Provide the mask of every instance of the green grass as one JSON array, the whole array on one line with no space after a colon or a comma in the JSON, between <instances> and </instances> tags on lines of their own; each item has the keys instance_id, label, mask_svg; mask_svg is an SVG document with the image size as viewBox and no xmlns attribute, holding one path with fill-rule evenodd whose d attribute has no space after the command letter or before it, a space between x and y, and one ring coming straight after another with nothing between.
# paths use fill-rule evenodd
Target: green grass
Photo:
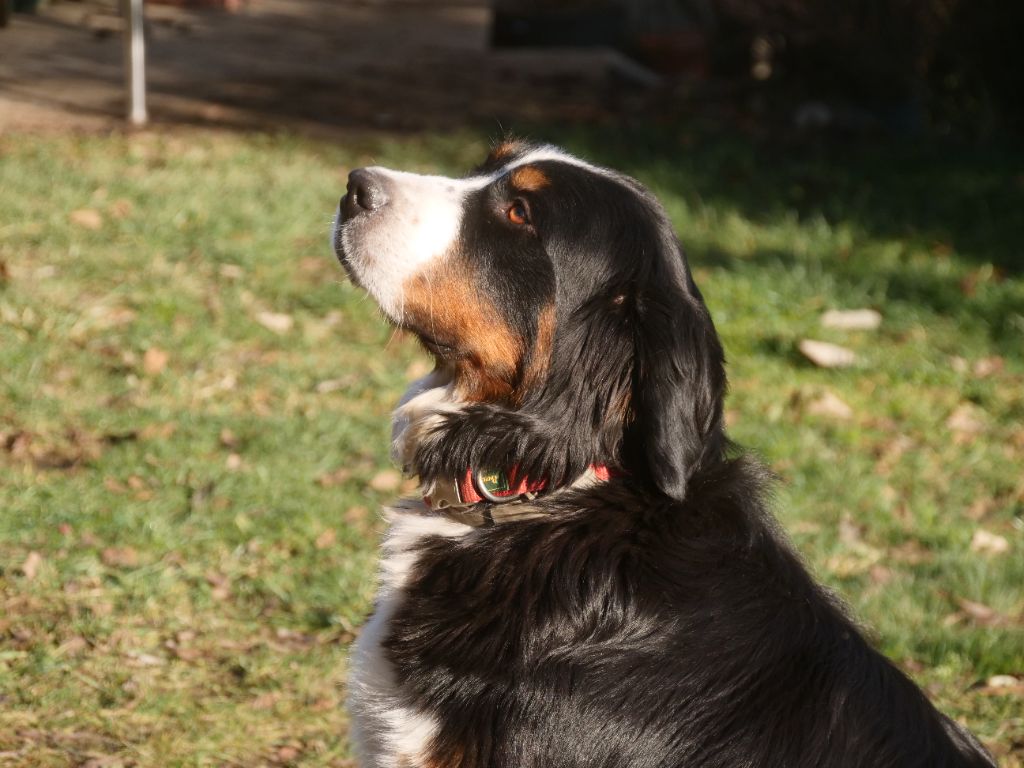
<instances>
[{"instance_id":1,"label":"green grass","mask_svg":"<svg viewBox=\"0 0 1024 768\"><path fill-rule=\"evenodd\" d=\"M359 138L344 142L180 132L104 137L0 137L0 766L349 765L343 691L348 645L371 604L379 504L399 492L386 455L389 408L425 360L407 339L393 338L365 297L345 282L326 245L329 223L347 168L373 161L406 168L461 172L484 154L486 136ZM817 575L844 596L881 647L927 688L940 706L975 729L1009 767L1024 765L1022 688L988 686L992 675L1024 676L1024 215L1024 158L1020 153L972 148L764 146L668 128L624 137L605 132L544 134L637 175L662 196L681 233L727 349L732 385L727 408L734 438L761 454L779 473L778 514ZM795 350L802 337L835 341L857 351L859 364L843 372L814 369ZM885 320L876 332L838 332L818 326L823 309L879 308ZM829 391L851 406L849 419L815 414L815 403ZM977 552L970 545L978 529L1006 539L1008 552ZM259 321L267 312L288 315L292 326L274 332ZM973 429L955 429L958 408Z\"/></svg>"}]
</instances>

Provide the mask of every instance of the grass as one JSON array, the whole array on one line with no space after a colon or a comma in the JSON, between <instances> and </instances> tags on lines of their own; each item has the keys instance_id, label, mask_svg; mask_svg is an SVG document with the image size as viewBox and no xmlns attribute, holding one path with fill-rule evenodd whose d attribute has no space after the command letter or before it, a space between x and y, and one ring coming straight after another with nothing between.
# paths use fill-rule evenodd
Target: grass
<instances>
[{"instance_id":1,"label":"grass","mask_svg":"<svg viewBox=\"0 0 1024 768\"><path fill-rule=\"evenodd\" d=\"M485 136L361 137L339 144L291 138L183 132L101 137L0 137L0 766L349 765L343 689L348 644L371 605L379 504L402 490L387 458L388 411L410 377L424 370L425 360L407 339L393 337L366 299L344 281L327 247L328 224L347 169L371 161L415 169L462 171L484 154ZM878 642L951 714L969 724L1008 766L1024 766L1024 283L1021 261L1024 156L992 148L762 146L674 128L625 137L599 132L544 134L637 175L662 196L681 233L729 354L732 388L727 410L734 438L763 455L781 477L777 512L815 572L844 596ZM803 337L839 342L859 354L855 368L835 372L811 367L795 350ZM885 318L878 332L843 332L819 327L823 309L878 308ZM851 407L846 418L821 405L829 393Z\"/></svg>"}]
</instances>

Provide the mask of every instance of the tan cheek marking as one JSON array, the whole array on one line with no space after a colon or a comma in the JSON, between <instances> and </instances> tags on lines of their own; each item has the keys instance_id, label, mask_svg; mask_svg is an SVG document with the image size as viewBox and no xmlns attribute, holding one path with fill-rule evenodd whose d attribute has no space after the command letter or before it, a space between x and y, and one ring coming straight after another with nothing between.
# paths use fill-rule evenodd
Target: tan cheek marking
<instances>
[{"instance_id":1,"label":"tan cheek marking","mask_svg":"<svg viewBox=\"0 0 1024 768\"><path fill-rule=\"evenodd\" d=\"M522 191L528 192L537 191L550 185L550 180L544 172L539 169L532 166L523 166L513 170L510 176L511 184L516 188Z\"/></svg>"},{"instance_id":2,"label":"tan cheek marking","mask_svg":"<svg viewBox=\"0 0 1024 768\"><path fill-rule=\"evenodd\" d=\"M498 311L476 287L473 272L457 259L446 259L444 264L412 277L403 286L406 312L426 333L456 342L466 356L453 361L457 391L464 399L475 401L500 401L512 398L517 369L523 354L523 342L502 319Z\"/></svg>"}]
</instances>

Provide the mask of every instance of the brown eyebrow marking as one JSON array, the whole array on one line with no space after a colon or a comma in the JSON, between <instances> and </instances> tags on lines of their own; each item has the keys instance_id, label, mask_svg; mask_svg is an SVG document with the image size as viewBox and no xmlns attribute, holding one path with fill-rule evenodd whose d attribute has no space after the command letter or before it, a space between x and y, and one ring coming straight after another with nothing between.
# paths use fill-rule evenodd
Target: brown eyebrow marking
<instances>
[{"instance_id":1,"label":"brown eyebrow marking","mask_svg":"<svg viewBox=\"0 0 1024 768\"><path fill-rule=\"evenodd\" d=\"M546 174L538 168L529 165L519 167L513 170L510 175L510 180L512 185L519 190L528 192L535 191L542 189L550 185L550 180Z\"/></svg>"},{"instance_id":2,"label":"brown eyebrow marking","mask_svg":"<svg viewBox=\"0 0 1024 768\"><path fill-rule=\"evenodd\" d=\"M510 157L517 153L523 146L523 143L515 140L506 140L497 145L492 149L487 158L487 162L493 162L502 160Z\"/></svg>"}]
</instances>

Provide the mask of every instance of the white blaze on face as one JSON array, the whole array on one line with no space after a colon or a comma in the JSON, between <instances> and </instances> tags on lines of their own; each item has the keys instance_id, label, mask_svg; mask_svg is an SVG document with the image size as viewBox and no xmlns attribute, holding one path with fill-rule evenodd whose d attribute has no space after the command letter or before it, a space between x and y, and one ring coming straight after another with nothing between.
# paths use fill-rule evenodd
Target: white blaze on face
<instances>
[{"instance_id":1,"label":"white blaze on face","mask_svg":"<svg viewBox=\"0 0 1024 768\"><path fill-rule=\"evenodd\" d=\"M403 285L411 277L423 271L430 263L451 251L460 230L465 200L468 194L487 185L492 177L461 179L413 174L379 167L365 169L380 179L389 202L380 208L358 216L342 226L341 243L348 262L362 284L391 318L400 322L403 315Z\"/></svg>"},{"instance_id":2,"label":"white blaze on face","mask_svg":"<svg viewBox=\"0 0 1024 768\"><path fill-rule=\"evenodd\" d=\"M515 168L535 162L553 161L580 167L602 175L611 175L607 170L593 166L554 147L540 146L514 160L492 174L461 179L401 172L377 166L364 169L380 179L388 199L386 204L372 211L363 213L342 224L336 216L333 232L333 242L340 245L345 259L360 283L394 322L402 322L404 313L403 286L411 277L424 272L431 263L451 252L456 243L463 219L465 202L468 195L489 185Z\"/></svg>"}]
</instances>

